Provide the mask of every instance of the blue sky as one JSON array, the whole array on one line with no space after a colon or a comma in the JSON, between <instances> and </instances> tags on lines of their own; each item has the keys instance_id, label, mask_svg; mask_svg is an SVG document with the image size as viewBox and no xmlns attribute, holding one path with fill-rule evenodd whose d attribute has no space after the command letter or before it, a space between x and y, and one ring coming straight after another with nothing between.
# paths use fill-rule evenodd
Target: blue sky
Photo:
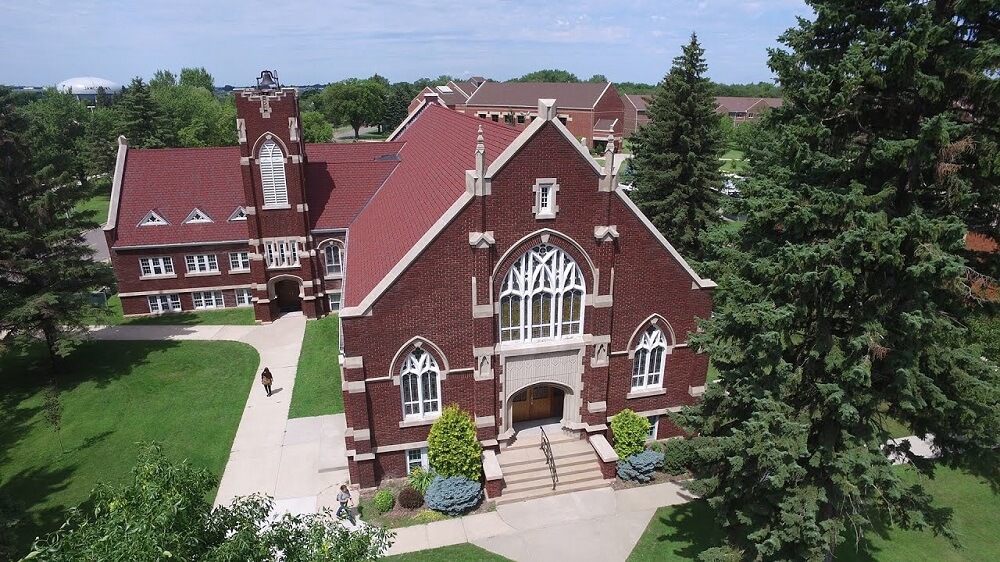
<instances>
[{"instance_id":1,"label":"blue sky","mask_svg":"<svg viewBox=\"0 0 1000 562\"><path fill-rule=\"evenodd\" d=\"M720 82L753 82L772 79L766 64L766 48L777 46L776 37L810 11L802 0L672 0L628 1L556 0L540 1L488 0L375 0L348 2L341 0L272 1L189 0L0 0L0 84L51 85L69 77L92 75L125 84L135 75L147 79L158 69L203 66L215 77L216 84L248 85L262 68L276 69L284 84L326 83L349 77L367 77L377 72L395 82L445 74L462 77L480 75L503 81L540 68L567 69L583 79L600 72L613 81L658 82L693 30L705 48L710 77Z\"/></svg>"}]
</instances>

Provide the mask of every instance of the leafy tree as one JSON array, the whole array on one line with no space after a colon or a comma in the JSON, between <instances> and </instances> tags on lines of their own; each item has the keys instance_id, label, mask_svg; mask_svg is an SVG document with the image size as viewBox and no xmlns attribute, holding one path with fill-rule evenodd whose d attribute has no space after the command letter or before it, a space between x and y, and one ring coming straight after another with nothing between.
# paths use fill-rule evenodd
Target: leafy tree
<instances>
[{"instance_id":1,"label":"leafy tree","mask_svg":"<svg viewBox=\"0 0 1000 562\"><path fill-rule=\"evenodd\" d=\"M614 448L619 457L623 461L634 455L638 454L645 450L645 442L650 429L650 424L647 418L638 415L630 409L624 409L612 418L611 423L612 434L614 439Z\"/></svg>"},{"instance_id":2,"label":"leafy tree","mask_svg":"<svg viewBox=\"0 0 1000 562\"><path fill-rule=\"evenodd\" d=\"M184 85L154 90L151 95L154 103L164 114L171 130L176 132L174 146L197 147L234 145L237 141L235 130L235 104L230 104L231 94L222 102L210 91L204 88ZM228 110L228 105L232 105L232 111Z\"/></svg>"},{"instance_id":3,"label":"leafy tree","mask_svg":"<svg viewBox=\"0 0 1000 562\"><path fill-rule=\"evenodd\" d=\"M693 33L689 44L684 47L646 109L651 121L642 127L632 136L636 185L634 196L638 205L666 238L686 256L701 260L704 253L698 237L706 228L719 221L719 191L722 183L718 159L725 148L710 84L705 75L704 51Z\"/></svg>"},{"instance_id":4,"label":"leafy tree","mask_svg":"<svg viewBox=\"0 0 1000 562\"><path fill-rule=\"evenodd\" d=\"M113 277L107 265L92 261L93 250L83 241L82 232L98 226L91 214L70 212L75 204L85 193L84 185L74 179L74 172L57 163L40 166L32 160L24 134L32 129L25 117L10 104L6 90L0 90L0 280L0 332L7 330L21 341L43 336L54 367L59 370L59 359L67 354L84 331L86 319L95 313L88 293L96 287L112 284Z\"/></svg>"},{"instance_id":5,"label":"leafy tree","mask_svg":"<svg viewBox=\"0 0 1000 562\"><path fill-rule=\"evenodd\" d=\"M20 137L24 143L33 163L32 168L37 172L39 181L45 181L51 175L66 175L60 181L75 181L87 184L88 164L83 148L85 131L90 116L86 105L71 94L58 92L54 89L47 89L41 96L22 109L27 119L28 132Z\"/></svg>"},{"instance_id":6,"label":"leafy tree","mask_svg":"<svg viewBox=\"0 0 1000 562\"><path fill-rule=\"evenodd\" d=\"M969 455L989 455L1000 442L1000 375L965 328L968 287L962 258L964 225L979 214L995 213L996 178L997 147L997 15L995 3L897 0L875 3L849 3L813 0L814 19L803 19L780 38L788 50L771 50L770 61L789 103L770 112L751 151L751 178L743 190L747 223L712 255L719 285L714 316L692 341L710 354L721 375L698 405L679 419L704 437L695 461L699 477L694 488L716 509L728 542L707 555L749 560L832 560L835 546L849 536L861 543L874 524L951 532L925 490L892 468L886 452L908 453L907 446L884 446L890 417L910 427L919 436L933 435L946 463L963 464ZM935 464L915 462L909 470L930 473Z\"/></svg>"},{"instance_id":7,"label":"leafy tree","mask_svg":"<svg viewBox=\"0 0 1000 562\"><path fill-rule=\"evenodd\" d=\"M121 120L120 125L122 133L128 138L130 145L139 148L160 148L174 145L175 133L162 111L152 97L149 86L144 83L141 78L136 77L122 93L118 104Z\"/></svg>"},{"instance_id":8,"label":"leafy tree","mask_svg":"<svg viewBox=\"0 0 1000 562\"><path fill-rule=\"evenodd\" d=\"M408 83L404 82L399 82L392 85L389 90L389 94L383 116L383 130L388 131L392 131L407 117L410 103L419 91Z\"/></svg>"},{"instance_id":9,"label":"leafy tree","mask_svg":"<svg viewBox=\"0 0 1000 562\"><path fill-rule=\"evenodd\" d=\"M164 89L171 88L177 85L177 78L170 70L160 69L155 72L153 77L149 82L149 86L152 91L155 91L159 89Z\"/></svg>"},{"instance_id":10,"label":"leafy tree","mask_svg":"<svg viewBox=\"0 0 1000 562\"><path fill-rule=\"evenodd\" d=\"M606 76L602 74L596 74L589 78L586 82L591 83L605 83L609 82Z\"/></svg>"},{"instance_id":11,"label":"leafy tree","mask_svg":"<svg viewBox=\"0 0 1000 562\"><path fill-rule=\"evenodd\" d=\"M328 85L321 94L321 105L326 116L333 123L344 123L350 125L354 131L355 139L360 137L360 128L365 125L378 124L383 113L385 101L385 91L380 83L367 80L352 79Z\"/></svg>"},{"instance_id":12,"label":"leafy tree","mask_svg":"<svg viewBox=\"0 0 1000 562\"><path fill-rule=\"evenodd\" d=\"M551 69L545 69L528 73L518 78L510 80L510 82L570 82L575 83L580 82L579 78L575 75L565 70Z\"/></svg>"},{"instance_id":13,"label":"leafy tree","mask_svg":"<svg viewBox=\"0 0 1000 562\"><path fill-rule=\"evenodd\" d=\"M737 128L734 123L732 118L728 115L719 115L719 124L722 137L727 148L736 148L741 145L737 141ZM739 150L746 150L742 148Z\"/></svg>"},{"instance_id":14,"label":"leafy tree","mask_svg":"<svg viewBox=\"0 0 1000 562\"><path fill-rule=\"evenodd\" d=\"M110 176L113 172L117 150L117 136L120 129L119 120L119 113L115 107L108 108L97 106L91 111L86 123L82 144L81 152L86 165L86 173L90 175L105 175ZM95 217L100 221L105 217Z\"/></svg>"},{"instance_id":15,"label":"leafy tree","mask_svg":"<svg viewBox=\"0 0 1000 562\"><path fill-rule=\"evenodd\" d=\"M88 502L72 510L61 529L37 541L28 557L54 562L82 560L195 560L269 562L279 559L291 562L333 561L340 562L373 560L381 556L391 545L393 533L368 524L351 531L339 524L330 512L303 516L286 514L271 521L272 499L258 495L238 498L230 505L213 508L207 499L218 483L207 471L184 464L173 464L166 459L159 446L154 444L143 447L129 483L117 487L101 484L92 493Z\"/></svg>"},{"instance_id":16,"label":"leafy tree","mask_svg":"<svg viewBox=\"0 0 1000 562\"><path fill-rule=\"evenodd\" d=\"M758 83L738 84L729 84L713 83L712 87L714 96L741 97L758 97L762 98L767 97L778 98L782 97L781 88L776 84L769 82L756 82Z\"/></svg>"},{"instance_id":17,"label":"leafy tree","mask_svg":"<svg viewBox=\"0 0 1000 562\"><path fill-rule=\"evenodd\" d=\"M322 113L317 111L302 111L303 130L306 142L313 143L331 142L333 138L333 128Z\"/></svg>"},{"instance_id":18,"label":"leafy tree","mask_svg":"<svg viewBox=\"0 0 1000 562\"><path fill-rule=\"evenodd\" d=\"M615 84L617 91L623 94L636 94L641 95L652 94L656 92L657 86L658 85L632 82L619 82Z\"/></svg>"},{"instance_id":19,"label":"leafy tree","mask_svg":"<svg viewBox=\"0 0 1000 562\"><path fill-rule=\"evenodd\" d=\"M428 437L428 459L431 466L438 474L444 477L460 476L479 483L482 471L482 448L476 436L475 423L470 414L461 410L456 403L444 409L440 418L435 421L430 430Z\"/></svg>"},{"instance_id":20,"label":"leafy tree","mask_svg":"<svg viewBox=\"0 0 1000 562\"><path fill-rule=\"evenodd\" d=\"M180 74L178 85L183 86L202 88L210 92L214 92L214 79L203 66L197 68L182 68Z\"/></svg>"}]
</instances>

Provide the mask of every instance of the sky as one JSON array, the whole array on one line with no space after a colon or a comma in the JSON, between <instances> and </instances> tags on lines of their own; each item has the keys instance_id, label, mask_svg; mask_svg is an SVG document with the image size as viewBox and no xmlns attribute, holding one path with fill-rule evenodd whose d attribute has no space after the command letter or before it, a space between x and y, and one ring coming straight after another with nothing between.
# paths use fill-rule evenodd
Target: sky
<instances>
[{"instance_id":1,"label":"sky","mask_svg":"<svg viewBox=\"0 0 1000 562\"><path fill-rule=\"evenodd\" d=\"M779 46L778 35L812 13L802 0L558 0L536 1L494 0L367 0L361 1L327 0L282 1L240 0L0 0L0 84L46 87L76 76L96 76L126 85L135 75L148 80L156 70L205 67L219 85L249 85L263 68L276 70L282 84L305 85L380 74L395 82L448 74L462 79L476 75L503 81L539 69L565 69L584 79L599 73L614 81L658 83L693 31L706 51L709 78L724 83L771 81L766 49Z\"/></svg>"}]
</instances>

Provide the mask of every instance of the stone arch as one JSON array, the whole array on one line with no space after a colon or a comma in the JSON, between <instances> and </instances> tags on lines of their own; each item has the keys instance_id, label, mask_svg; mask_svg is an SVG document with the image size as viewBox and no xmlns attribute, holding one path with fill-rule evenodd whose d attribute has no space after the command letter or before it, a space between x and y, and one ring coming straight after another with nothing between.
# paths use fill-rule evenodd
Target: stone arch
<instances>
[{"instance_id":1,"label":"stone arch","mask_svg":"<svg viewBox=\"0 0 1000 562\"><path fill-rule=\"evenodd\" d=\"M587 267L581 267L588 287L596 291L596 282L598 274L596 266L588 254L579 243L567 235L552 229L545 228L526 235L509 247L500 257L497 261L491 276L492 291L495 299L504 277L517 259L532 248L540 244L545 243L556 247L565 252L575 260L578 265L585 263Z\"/></svg>"},{"instance_id":2,"label":"stone arch","mask_svg":"<svg viewBox=\"0 0 1000 562\"><path fill-rule=\"evenodd\" d=\"M300 299L305 298L305 285L301 277L289 274L281 274L273 277L268 280L267 285L268 298L272 300L276 299L275 286L282 281L296 281L299 287L299 295Z\"/></svg>"},{"instance_id":3,"label":"stone arch","mask_svg":"<svg viewBox=\"0 0 1000 562\"><path fill-rule=\"evenodd\" d=\"M637 341L649 326L654 325L661 329L668 340L666 354L671 354L672 350L677 344L676 335L672 326L661 314L654 313L642 321L632 333L628 341L627 351L629 359L634 358L634 352Z\"/></svg>"},{"instance_id":4,"label":"stone arch","mask_svg":"<svg viewBox=\"0 0 1000 562\"><path fill-rule=\"evenodd\" d=\"M287 160L290 154L288 147L278 135L270 131L266 131L257 138L251 150L251 160L255 162L259 159L259 154L262 144L268 140L274 141L280 148L287 162Z\"/></svg>"},{"instance_id":5,"label":"stone arch","mask_svg":"<svg viewBox=\"0 0 1000 562\"><path fill-rule=\"evenodd\" d=\"M416 348L420 348L430 353L438 364L439 368L439 377L443 381L450 369L447 359L441 348L428 339L421 336L415 336L402 345L393 357L389 365L389 372L388 376L398 385L400 364L405 357Z\"/></svg>"}]
</instances>

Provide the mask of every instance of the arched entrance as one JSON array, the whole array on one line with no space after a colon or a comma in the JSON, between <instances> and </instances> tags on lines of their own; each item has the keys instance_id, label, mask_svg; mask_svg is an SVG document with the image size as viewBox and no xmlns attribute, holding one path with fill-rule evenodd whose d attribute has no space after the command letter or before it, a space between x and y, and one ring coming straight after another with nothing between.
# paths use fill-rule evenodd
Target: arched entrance
<instances>
[{"instance_id":1,"label":"arched entrance","mask_svg":"<svg viewBox=\"0 0 1000 562\"><path fill-rule=\"evenodd\" d=\"M530 386L513 394L509 400L511 420L512 424L555 418L562 419L565 399L565 390L555 385L542 383Z\"/></svg>"},{"instance_id":2,"label":"arched entrance","mask_svg":"<svg viewBox=\"0 0 1000 562\"><path fill-rule=\"evenodd\" d=\"M300 295L300 283L295 280L289 279L284 279L274 283L274 288L275 298L279 312L283 313L303 310Z\"/></svg>"}]
</instances>

